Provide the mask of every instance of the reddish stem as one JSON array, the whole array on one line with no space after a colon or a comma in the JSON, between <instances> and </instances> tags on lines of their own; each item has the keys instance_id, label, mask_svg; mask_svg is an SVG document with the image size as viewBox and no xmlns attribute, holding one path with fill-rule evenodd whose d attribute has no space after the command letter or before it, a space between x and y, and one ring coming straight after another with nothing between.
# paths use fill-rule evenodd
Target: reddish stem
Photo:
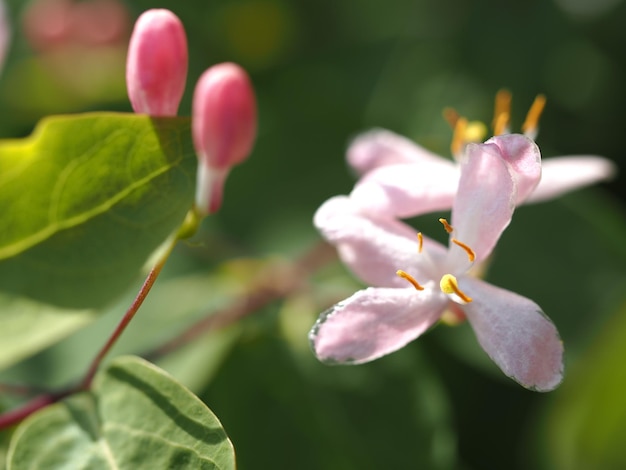
<instances>
[{"instance_id":1,"label":"reddish stem","mask_svg":"<svg viewBox=\"0 0 626 470\"><path fill-rule=\"evenodd\" d=\"M90 365L83 379L76 385L57 392L49 392L36 397L31 400L24 405L16 409L0 414L0 430L20 422L31 414L51 404L55 403L76 392L88 390L91 386L95 375L104 358L108 354L137 312L154 284L164 265L169 255L169 250L157 263L148 274L142 286L137 295L112 334L93 360Z\"/></svg>"},{"instance_id":2,"label":"reddish stem","mask_svg":"<svg viewBox=\"0 0 626 470\"><path fill-rule=\"evenodd\" d=\"M152 269L149 273L137 295L117 326L113 333L105 344L98 353L90 365L88 370L78 389L81 390L88 390L91 386L94 377L100 365L105 357L110 351L136 314L154 284L164 265L167 257L163 257Z\"/></svg>"},{"instance_id":3,"label":"reddish stem","mask_svg":"<svg viewBox=\"0 0 626 470\"><path fill-rule=\"evenodd\" d=\"M6 412L0 415L0 429L4 429L18 423L33 413L51 404L58 402L75 391L73 388L55 393L48 393L34 398L19 408Z\"/></svg>"},{"instance_id":4,"label":"reddish stem","mask_svg":"<svg viewBox=\"0 0 626 470\"><path fill-rule=\"evenodd\" d=\"M327 243L320 243L292 265L291 269L284 270L284 266L280 266L268 273L265 280L240 301L228 308L197 323L177 337L143 357L157 357L167 353L185 344L203 333L229 325L275 300L285 296L301 287L301 279L312 273L336 257L334 250ZM70 395L90 388L94 377L102 361L117 341L135 315L154 284L168 257L166 253L150 272L133 302L108 340L91 363L83 380L76 385L60 391L46 393L36 397L20 407L0 415L0 430L18 423L33 413Z\"/></svg>"}]
</instances>

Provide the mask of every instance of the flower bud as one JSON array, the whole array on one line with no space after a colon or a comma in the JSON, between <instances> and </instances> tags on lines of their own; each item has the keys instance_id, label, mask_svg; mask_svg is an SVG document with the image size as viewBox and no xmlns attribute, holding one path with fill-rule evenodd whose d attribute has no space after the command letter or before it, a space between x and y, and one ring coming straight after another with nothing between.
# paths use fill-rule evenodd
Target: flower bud
<instances>
[{"instance_id":1,"label":"flower bud","mask_svg":"<svg viewBox=\"0 0 626 470\"><path fill-rule=\"evenodd\" d=\"M222 63L209 68L200 78L194 90L192 116L192 131L194 144L199 160L196 200L196 207L201 214L214 213L221 205L223 186L230 168L246 159L252 149L256 134L257 121L256 116L256 104L253 90L247 74L240 66L232 63Z\"/></svg>"},{"instance_id":2,"label":"flower bud","mask_svg":"<svg viewBox=\"0 0 626 470\"><path fill-rule=\"evenodd\" d=\"M183 94L186 80L188 63L187 41L183 26L177 16L167 9L152 9L143 13L136 22L130 41L127 60L126 77L129 98L135 113L147 113L152 116L175 116Z\"/></svg>"}]
</instances>

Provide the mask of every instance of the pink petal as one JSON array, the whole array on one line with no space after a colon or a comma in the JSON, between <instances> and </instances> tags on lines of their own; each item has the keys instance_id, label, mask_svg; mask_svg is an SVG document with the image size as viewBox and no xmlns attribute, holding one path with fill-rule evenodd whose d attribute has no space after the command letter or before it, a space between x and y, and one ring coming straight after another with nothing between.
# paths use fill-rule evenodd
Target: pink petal
<instances>
[{"instance_id":1,"label":"pink petal","mask_svg":"<svg viewBox=\"0 0 626 470\"><path fill-rule=\"evenodd\" d=\"M352 200L345 196L337 196L328 200L319 208L314 217L314 224L320 231L326 240L337 247L340 258L351 270L367 284L384 287L407 287L407 281L397 276L396 271L401 269L416 277L419 282L425 282L430 279L429 267L434 259L442 260L446 253L445 247L436 242L424 237L423 253L419 255L416 230L399 221L391 219L372 219L361 215Z\"/></svg>"},{"instance_id":2,"label":"pink petal","mask_svg":"<svg viewBox=\"0 0 626 470\"><path fill-rule=\"evenodd\" d=\"M397 164L380 167L369 172L358 182L351 194L351 198L365 211L370 213L402 218L411 217L430 212L450 209L457 191L460 172L459 167L449 160L439 159L430 163L424 162L409 164Z\"/></svg>"},{"instance_id":3,"label":"pink petal","mask_svg":"<svg viewBox=\"0 0 626 470\"><path fill-rule=\"evenodd\" d=\"M409 139L384 129L375 129L358 136L353 140L348 149L347 154L348 163L361 175L375 168L391 164L447 161L441 157L419 146Z\"/></svg>"},{"instance_id":4,"label":"pink petal","mask_svg":"<svg viewBox=\"0 0 626 470\"><path fill-rule=\"evenodd\" d=\"M474 278L464 277L459 280L460 288L474 300L462 307L474 331L481 346L505 374L527 388L538 391L548 391L557 387L563 379L563 345L555 326L536 303L515 293L494 286Z\"/></svg>"},{"instance_id":5,"label":"pink petal","mask_svg":"<svg viewBox=\"0 0 626 470\"><path fill-rule=\"evenodd\" d=\"M436 290L428 289L419 292L411 288L368 288L357 293L323 313L308 335L315 353L320 360L327 363L356 364L371 361L401 348L419 336L438 320L447 302L446 297Z\"/></svg>"},{"instance_id":6,"label":"pink petal","mask_svg":"<svg viewBox=\"0 0 626 470\"><path fill-rule=\"evenodd\" d=\"M617 169L614 163L602 157L596 156L568 156L547 159L543 161L542 178L536 189L524 202L538 202L557 197L566 192L604 180L608 180L615 175Z\"/></svg>"},{"instance_id":7,"label":"pink petal","mask_svg":"<svg viewBox=\"0 0 626 470\"><path fill-rule=\"evenodd\" d=\"M515 182L517 189L517 202L521 201L527 198L537 186L541 178L542 171L540 150L534 141L523 135L519 134L508 134L494 137L485 142L488 144L492 143L498 147L501 153L502 158L509 164L512 170L511 174Z\"/></svg>"},{"instance_id":8,"label":"pink petal","mask_svg":"<svg viewBox=\"0 0 626 470\"><path fill-rule=\"evenodd\" d=\"M484 260L491 252L501 234L510 222L514 207L516 189L513 178L498 146L494 144L468 144L461 168L461 174L458 191L452 210L452 224L455 230L453 236L474 250L477 262ZM458 267L467 265L467 253L452 243L450 249L450 269L458 273Z\"/></svg>"}]
</instances>

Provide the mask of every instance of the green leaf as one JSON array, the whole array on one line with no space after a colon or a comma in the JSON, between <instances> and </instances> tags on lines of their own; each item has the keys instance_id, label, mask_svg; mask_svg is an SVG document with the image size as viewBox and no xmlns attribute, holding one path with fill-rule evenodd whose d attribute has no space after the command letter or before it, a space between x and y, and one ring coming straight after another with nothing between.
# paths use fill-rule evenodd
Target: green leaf
<instances>
[{"instance_id":1,"label":"green leaf","mask_svg":"<svg viewBox=\"0 0 626 470\"><path fill-rule=\"evenodd\" d=\"M64 468L98 470L103 469L158 469L162 468L191 469L235 469L235 464L233 447L218 419L198 398L156 366L134 356L124 356L115 360L105 372L99 374L92 393L82 393L45 409L26 420L16 429L8 453L8 469L15 470L38 468Z\"/></svg>"},{"instance_id":2,"label":"green leaf","mask_svg":"<svg viewBox=\"0 0 626 470\"><path fill-rule=\"evenodd\" d=\"M49 305L41 304L25 299L0 294L0 345L0 370L54 343L68 334L92 321L95 316L95 311L91 310L72 311L62 310Z\"/></svg>"},{"instance_id":3,"label":"green leaf","mask_svg":"<svg viewBox=\"0 0 626 470\"><path fill-rule=\"evenodd\" d=\"M44 119L32 135L24 139L0 142L0 212L3 216L3 228L0 232L0 289L69 308L99 307L126 289L149 257L182 222L193 201L196 163L187 118L153 118L143 115L106 113L60 116Z\"/></svg>"},{"instance_id":4,"label":"green leaf","mask_svg":"<svg viewBox=\"0 0 626 470\"><path fill-rule=\"evenodd\" d=\"M551 457L550 468L567 470L602 469L626 469L626 453L624 449L624 437L626 433L626 369L623 364L626 353L626 302L599 334L585 356L571 370L548 410L546 432L543 440Z\"/></svg>"}]
</instances>

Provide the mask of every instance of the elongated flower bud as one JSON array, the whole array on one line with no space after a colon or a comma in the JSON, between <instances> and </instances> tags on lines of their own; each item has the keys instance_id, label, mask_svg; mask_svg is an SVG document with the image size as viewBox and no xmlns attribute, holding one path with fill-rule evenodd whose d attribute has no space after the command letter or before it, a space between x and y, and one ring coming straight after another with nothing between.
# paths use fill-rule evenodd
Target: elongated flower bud
<instances>
[{"instance_id":1,"label":"elongated flower bud","mask_svg":"<svg viewBox=\"0 0 626 470\"><path fill-rule=\"evenodd\" d=\"M130 41L127 60L126 77L129 98L135 113L144 113L154 116L175 116L183 94L187 75L188 61L187 41L182 23L171 11L164 9L152 9L143 13L136 22Z\"/></svg>"},{"instance_id":2,"label":"elongated flower bud","mask_svg":"<svg viewBox=\"0 0 626 470\"><path fill-rule=\"evenodd\" d=\"M197 189L196 194L196 206L199 212L204 214L213 213L221 206L223 186L230 168L246 159L252 149L256 135L257 122L255 97L248 75L241 67L233 63L222 63L209 68L200 78L196 86L193 98L192 123L193 140L199 160Z\"/></svg>"}]
</instances>

